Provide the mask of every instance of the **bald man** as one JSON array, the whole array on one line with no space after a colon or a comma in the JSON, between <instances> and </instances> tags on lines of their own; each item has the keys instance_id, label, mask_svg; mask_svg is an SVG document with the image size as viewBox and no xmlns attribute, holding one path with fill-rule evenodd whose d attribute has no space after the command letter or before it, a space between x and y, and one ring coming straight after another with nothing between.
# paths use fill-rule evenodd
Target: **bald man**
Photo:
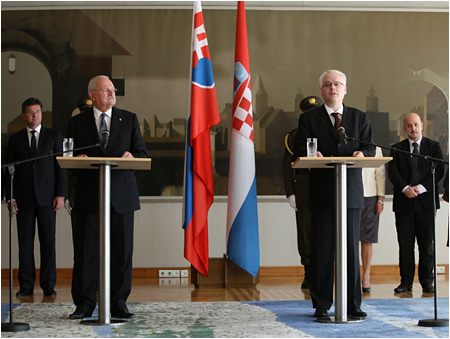
<instances>
[{"instance_id":1,"label":"bald man","mask_svg":"<svg viewBox=\"0 0 450 339\"><path fill-rule=\"evenodd\" d=\"M433 181L431 169L431 164L429 160L403 153L392 151L391 155L393 159L388 166L388 176L394 187L393 208L395 215L399 247L399 261L401 280L400 285L393 290L397 293L402 293L412 291L415 269L414 247L416 238L419 250L419 258L418 277L424 293L434 293L433 278L434 257L433 244L433 220L434 216L433 197ZM404 151L440 159L443 159L443 153L439 143L422 136L423 124L419 115L415 113L410 113L405 116L403 128L409 138L392 146L394 148ZM436 208L439 208L438 183L443 176L444 169L442 164L438 164L435 173L435 194Z\"/></svg>"}]
</instances>

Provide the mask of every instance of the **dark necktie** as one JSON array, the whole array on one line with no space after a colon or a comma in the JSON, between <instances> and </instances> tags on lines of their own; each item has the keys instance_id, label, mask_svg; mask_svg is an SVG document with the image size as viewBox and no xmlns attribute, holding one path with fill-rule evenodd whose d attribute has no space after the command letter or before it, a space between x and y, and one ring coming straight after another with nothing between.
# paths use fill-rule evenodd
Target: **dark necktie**
<instances>
[{"instance_id":1,"label":"dark necktie","mask_svg":"<svg viewBox=\"0 0 450 339\"><path fill-rule=\"evenodd\" d=\"M32 135L31 138L31 142L30 146L31 156L34 158L36 155L37 148L36 135L35 136L36 130L31 130Z\"/></svg>"},{"instance_id":2,"label":"dark necktie","mask_svg":"<svg viewBox=\"0 0 450 339\"><path fill-rule=\"evenodd\" d=\"M102 140L102 136L105 131L107 131L107 126L105 116L107 114L103 113L101 115L101 121L99 131L99 139Z\"/></svg>"},{"instance_id":3,"label":"dark necktie","mask_svg":"<svg viewBox=\"0 0 450 339\"><path fill-rule=\"evenodd\" d=\"M413 155L411 161L412 165L411 174L411 185L414 186L418 184L419 184L419 177L418 162L419 158L418 157ZM419 154L418 148L418 144L414 142L412 145L413 145L413 154Z\"/></svg>"},{"instance_id":4,"label":"dark necktie","mask_svg":"<svg viewBox=\"0 0 450 339\"><path fill-rule=\"evenodd\" d=\"M331 113L332 115L335 119L334 127L336 131L338 131L336 130L340 127L341 123L341 120L339 116L339 113L338 113L334 112L336 113Z\"/></svg>"}]
</instances>

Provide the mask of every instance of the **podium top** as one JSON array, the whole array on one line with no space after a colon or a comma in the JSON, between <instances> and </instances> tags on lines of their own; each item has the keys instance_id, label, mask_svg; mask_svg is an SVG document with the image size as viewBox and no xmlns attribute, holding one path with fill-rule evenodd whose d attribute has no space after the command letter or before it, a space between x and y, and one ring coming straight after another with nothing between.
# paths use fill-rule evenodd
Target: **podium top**
<instances>
[{"instance_id":1,"label":"podium top","mask_svg":"<svg viewBox=\"0 0 450 339\"><path fill-rule=\"evenodd\" d=\"M292 168L328 168L332 167L337 164L345 164L354 168L377 168L392 160L392 157L299 157L296 161L292 163Z\"/></svg>"},{"instance_id":2,"label":"podium top","mask_svg":"<svg viewBox=\"0 0 450 339\"><path fill-rule=\"evenodd\" d=\"M64 157L58 156L56 158L61 168L80 169L93 169L102 165L111 165L111 169L136 170L150 170L151 166L151 158L126 158L104 157Z\"/></svg>"}]
</instances>

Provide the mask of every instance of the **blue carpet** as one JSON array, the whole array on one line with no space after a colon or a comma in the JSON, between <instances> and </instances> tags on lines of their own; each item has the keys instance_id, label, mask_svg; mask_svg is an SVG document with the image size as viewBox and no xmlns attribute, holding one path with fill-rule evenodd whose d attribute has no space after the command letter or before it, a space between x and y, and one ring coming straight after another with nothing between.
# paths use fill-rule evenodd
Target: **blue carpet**
<instances>
[{"instance_id":1,"label":"blue carpet","mask_svg":"<svg viewBox=\"0 0 450 339\"><path fill-rule=\"evenodd\" d=\"M404 299L368 299L363 301L362 309L368 314L367 320L360 323L348 323L344 324L322 323L317 322L313 316L314 310L310 301L284 301L248 302L251 304L268 309L277 315L277 321L281 322L290 327L297 329L314 337L333 338L425 338L430 337L449 338L449 327L437 327L433 328L418 326L419 320L434 319L434 298L406 298ZM438 298L438 319L449 319L449 298ZM329 312L330 316L334 315L334 307Z\"/></svg>"},{"instance_id":2,"label":"blue carpet","mask_svg":"<svg viewBox=\"0 0 450 339\"><path fill-rule=\"evenodd\" d=\"M273 301L251 302L181 302L129 303L129 308L136 316L121 325L107 325L97 326L83 325L78 321L69 319L68 315L74 311L74 305L70 303L32 303L14 304L14 322L24 322L30 325L30 331L16 333L2 332L2 337L39 338L55 337L62 338L83 338L88 337L111 338L125 337L168 338L289 338L309 337L324 338L449 338L449 327L426 327L418 326L418 320L434 319L434 298L405 298L403 299L380 299L364 300L362 308L368 313L368 317L364 322L339 324L317 322L313 315L311 301ZM439 298L438 303L438 319L448 319L449 311L449 298ZM1 323L9 322L9 304L1 304ZM93 317L98 318L96 309ZM329 315L334 315L332 308Z\"/></svg>"}]
</instances>

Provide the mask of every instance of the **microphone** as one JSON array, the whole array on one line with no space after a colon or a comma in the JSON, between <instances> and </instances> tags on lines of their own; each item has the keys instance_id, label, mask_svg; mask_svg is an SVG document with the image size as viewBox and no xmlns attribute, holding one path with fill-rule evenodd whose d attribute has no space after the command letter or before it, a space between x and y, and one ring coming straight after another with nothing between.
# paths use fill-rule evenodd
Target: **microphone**
<instances>
[{"instance_id":1,"label":"microphone","mask_svg":"<svg viewBox=\"0 0 450 339\"><path fill-rule=\"evenodd\" d=\"M345 128L341 126L341 127L338 128L337 131L340 140L343 140L345 146L347 143L347 137L345 133Z\"/></svg>"},{"instance_id":2,"label":"microphone","mask_svg":"<svg viewBox=\"0 0 450 339\"><path fill-rule=\"evenodd\" d=\"M101 146L102 146L105 151L106 149L108 144L109 138L110 133L106 130L101 134L101 141L100 139Z\"/></svg>"}]
</instances>

